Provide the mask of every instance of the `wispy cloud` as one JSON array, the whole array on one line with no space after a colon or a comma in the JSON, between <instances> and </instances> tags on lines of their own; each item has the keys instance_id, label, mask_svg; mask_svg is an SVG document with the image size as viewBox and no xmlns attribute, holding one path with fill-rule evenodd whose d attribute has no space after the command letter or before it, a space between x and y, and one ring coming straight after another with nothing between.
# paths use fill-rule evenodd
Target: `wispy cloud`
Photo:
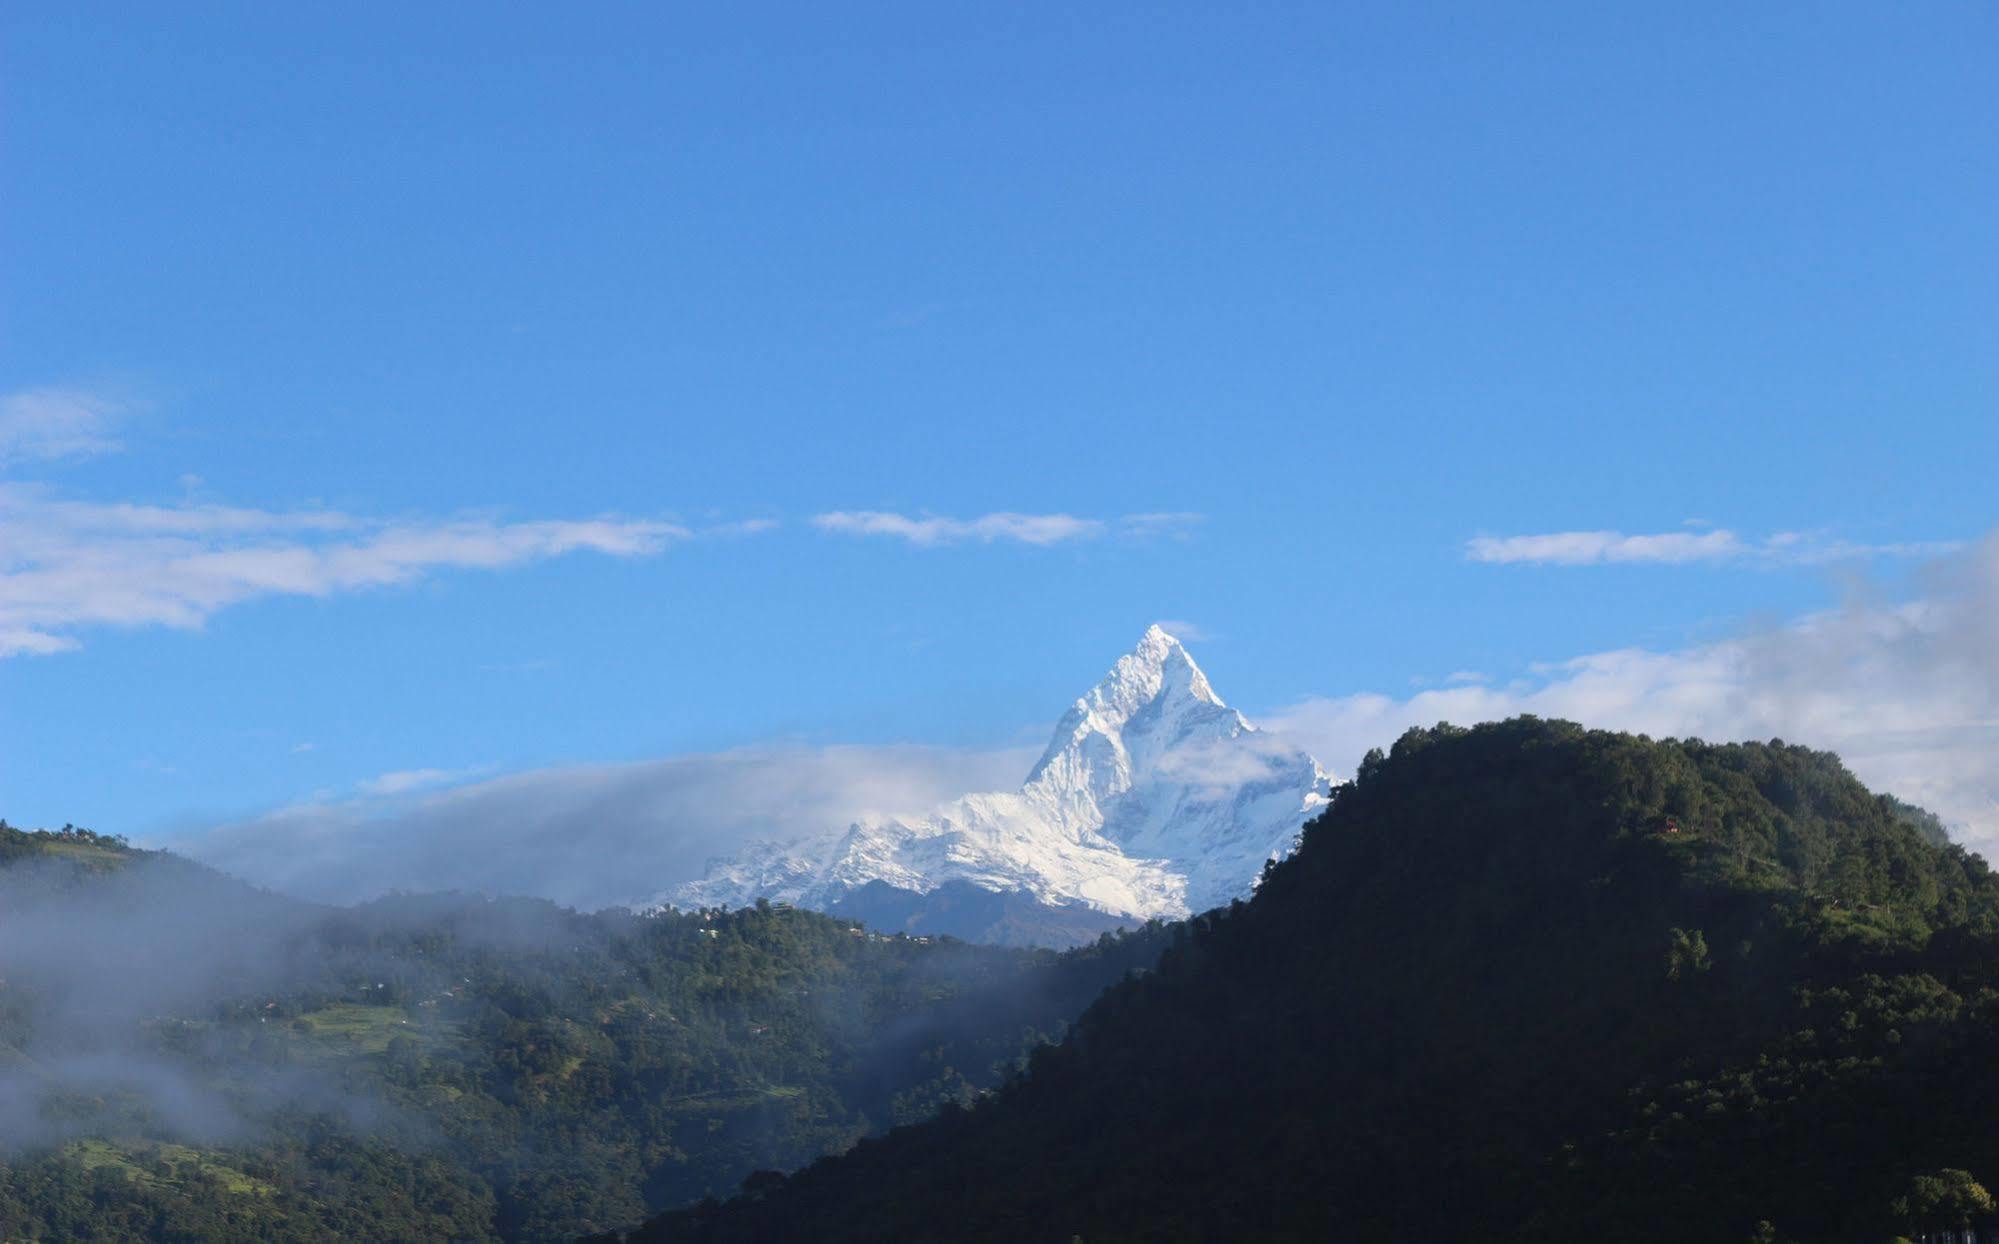
<instances>
[{"instance_id":1,"label":"wispy cloud","mask_svg":"<svg viewBox=\"0 0 1999 1244\"><path fill-rule=\"evenodd\" d=\"M307 898L352 902L399 888L533 895L585 908L644 902L704 875L709 861L754 840L784 841L839 832L864 815L911 816L968 791L1016 786L1038 753L1032 748L963 749L890 744L886 746L765 746L623 764L550 768L470 781L444 770L414 770L373 779L347 798L327 794L241 822L193 831L163 843L246 879Z\"/></svg>"},{"instance_id":2,"label":"wispy cloud","mask_svg":"<svg viewBox=\"0 0 1999 1244\"><path fill-rule=\"evenodd\" d=\"M1042 546L1101 536L1107 528L1102 521L1062 513L1044 514L997 512L967 519L938 516L912 517L891 511L831 511L813 516L811 523L817 529L849 535L898 537L921 547L972 541L988 543L1004 540Z\"/></svg>"},{"instance_id":3,"label":"wispy cloud","mask_svg":"<svg viewBox=\"0 0 1999 1244\"><path fill-rule=\"evenodd\" d=\"M712 523L699 528L698 534L708 537L731 537L761 534L778 529L782 522L774 518L752 518L743 520Z\"/></svg>"},{"instance_id":4,"label":"wispy cloud","mask_svg":"<svg viewBox=\"0 0 1999 1244\"><path fill-rule=\"evenodd\" d=\"M364 795L377 796L395 796L463 781L479 773L480 769L458 769L423 768L385 773L359 783L356 788Z\"/></svg>"},{"instance_id":5,"label":"wispy cloud","mask_svg":"<svg viewBox=\"0 0 1999 1244\"><path fill-rule=\"evenodd\" d=\"M1711 645L1667 652L1628 649L1596 653L1536 668L1529 677L1501 685L1459 685L1401 698L1372 694L1306 699L1275 714L1264 724L1297 738L1328 764L1349 773L1367 747L1388 745L1405 728L1447 720L1463 724L1529 713L1654 734L1726 740L1776 737L1837 751L1864 781L1928 806L1965 831L1972 846L1999 847L1999 533L1925 569L1929 592L1913 602L1891 605L1863 603Z\"/></svg>"},{"instance_id":6,"label":"wispy cloud","mask_svg":"<svg viewBox=\"0 0 1999 1244\"><path fill-rule=\"evenodd\" d=\"M1202 800L1230 799L1240 795L1242 788L1300 772L1309 763L1295 740L1261 731L1226 739L1188 740L1170 748L1155 759L1155 773L1185 787Z\"/></svg>"},{"instance_id":7,"label":"wispy cloud","mask_svg":"<svg viewBox=\"0 0 1999 1244\"><path fill-rule=\"evenodd\" d=\"M0 485L0 656L52 653L78 647L78 632L97 626L194 628L229 606L268 596L321 596L410 582L450 569L496 569L584 550L623 557L653 555L688 532L674 523L616 518L508 523L485 517L375 520L328 510L273 511L208 504L147 505L64 500L35 485Z\"/></svg>"},{"instance_id":8,"label":"wispy cloud","mask_svg":"<svg viewBox=\"0 0 1999 1244\"><path fill-rule=\"evenodd\" d=\"M1676 532L1648 535L1627 535L1613 531L1580 531L1504 537L1480 536L1467 543L1467 556L1474 561L1502 564L1520 563L1574 565L1636 562L1677 563L1741 557L1746 548L1735 534L1725 529L1698 533Z\"/></svg>"},{"instance_id":9,"label":"wispy cloud","mask_svg":"<svg viewBox=\"0 0 1999 1244\"><path fill-rule=\"evenodd\" d=\"M1212 642L1219 638L1216 634L1194 622L1183 619L1157 619L1154 624L1175 638L1185 642Z\"/></svg>"},{"instance_id":10,"label":"wispy cloud","mask_svg":"<svg viewBox=\"0 0 1999 1244\"><path fill-rule=\"evenodd\" d=\"M23 461L47 461L113 452L121 446L112 433L116 421L125 413L122 406L105 398L74 389L41 388L0 395L0 466Z\"/></svg>"},{"instance_id":11,"label":"wispy cloud","mask_svg":"<svg viewBox=\"0 0 1999 1244\"><path fill-rule=\"evenodd\" d=\"M1466 543L1467 559L1490 564L1587 565L1612 564L1683 564L1699 562L1726 562L1769 565L1807 565L1887 557L1932 557L1955 551L1963 546L1955 542L1921 542L1874 544L1851 543L1811 532L1780 532L1758 540L1747 539L1725 528L1646 534L1627 534L1611 530L1579 531L1497 537L1479 536Z\"/></svg>"},{"instance_id":12,"label":"wispy cloud","mask_svg":"<svg viewBox=\"0 0 1999 1244\"><path fill-rule=\"evenodd\" d=\"M1135 537L1185 534L1203 516L1187 512L1137 513L1109 520L1060 513L1034 514L1005 511L969 518L930 515L914 516L888 511L830 511L813 516L810 523L820 530L858 536L889 536L925 547L959 543L1008 541L1040 546L1099 538L1113 531Z\"/></svg>"}]
</instances>

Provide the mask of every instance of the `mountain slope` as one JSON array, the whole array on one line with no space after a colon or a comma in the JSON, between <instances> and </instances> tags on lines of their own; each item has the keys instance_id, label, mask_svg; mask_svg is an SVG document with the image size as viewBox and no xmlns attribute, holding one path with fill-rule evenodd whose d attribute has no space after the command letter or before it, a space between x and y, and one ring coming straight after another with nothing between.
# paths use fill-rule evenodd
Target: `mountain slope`
<instances>
[{"instance_id":1,"label":"mountain slope","mask_svg":"<svg viewBox=\"0 0 1999 1244\"><path fill-rule=\"evenodd\" d=\"M1264 734L1221 700L1181 643L1157 626L1061 719L1044 754L1017 792L973 793L917 819L874 818L805 842L757 844L670 896L682 908L740 905L762 897L879 920L893 912L901 929L952 933L974 939L1072 944L1118 924L1151 918L1177 918L1248 893L1266 861L1287 853L1302 822L1323 805L1326 776L1306 753ZM986 920L988 904L966 903L966 890L1027 899L1051 910L1034 915L1012 902L1008 919ZM957 890L949 903L924 901L947 886Z\"/></svg>"},{"instance_id":2,"label":"mountain slope","mask_svg":"<svg viewBox=\"0 0 1999 1244\"><path fill-rule=\"evenodd\" d=\"M1939 1227L1951 1212L1914 1180L1954 1168L1999 1177L1999 1139L1986 1124L1999 1092L1999 883L1976 857L1928 843L1893 800L1868 794L1832 757L1786 746L1659 742L1527 719L1469 730L1411 731L1386 758L1375 753L1249 903L1194 919L1154 972L1107 991L1061 1046L1036 1055L1027 1076L988 1102L867 1144L726 1203L664 1217L633 1240L1155 1240L1461 1237L1508 1239L1877 1239Z\"/></svg>"},{"instance_id":3,"label":"mountain slope","mask_svg":"<svg viewBox=\"0 0 1999 1244\"><path fill-rule=\"evenodd\" d=\"M1062 955L867 935L842 919L760 905L720 915L576 913L539 900L403 895L353 908L324 908L263 893L191 862L79 831L26 833L0 824L0 1239L566 1240L732 1187L757 1168L793 1166L997 1085L1034 1045L1055 1037L1105 985L1154 960L1164 937L1151 929Z\"/></svg>"}]
</instances>

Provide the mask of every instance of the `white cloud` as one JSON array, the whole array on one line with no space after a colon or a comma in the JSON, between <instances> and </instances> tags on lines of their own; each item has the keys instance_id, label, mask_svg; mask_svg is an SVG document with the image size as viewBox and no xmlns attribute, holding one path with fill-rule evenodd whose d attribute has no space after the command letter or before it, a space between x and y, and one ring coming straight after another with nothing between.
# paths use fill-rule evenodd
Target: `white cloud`
<instances>
[{"instance_id":1,"label":"white cloud","mask_svg":"<svg viewBox=\"0 0 1999 1244\"><path fill-rule=\"evenodd\" d=\"M1106 530L1103 521L1064 514L1032 514L998 512L968 519L933 516L919 518L884 511L834 511L813 516L812 525L822 530L852 535L897 537L923 547L968 541L989 542L1004 540L1044 546L1066 541L1098 537Z\"/></svg>"},{"instance_id":2,"label":"white cloud","mask_svg":"<svg viewBox=\"0 0 1999 1244\"><path fill-rule=\"evenodd\" d=\"M1624 563L1681 564L1696 562L1734 562L1768 565L1805 565L1885 557L1932 557L1955 551L1962 546L1951 542L1919 542L1876 544L1851 543L1808 532L1778 532L1759 541L1746 540L1728 529L1630 535L1610 530L1564 532L1501 537L1481 536L1466 542L1466 557L1473 561L1496 564L1587 565Z\"/></svg>"},{"instance_id":3,"label":"white cloud","mask_svg":"<svg viewBox=\"0 0 1999 1244\"><path fill-rule=\"evenodd\" d=\"M67 637L54 635L32 629L0 625L0 658L22 655L50 655L74 650L81 646L78 642Z\"/></svg>"},{"instance_id":4,"label":"white cloud","mask_svg":"<svg viewBox=\"0 0 1999 1244\"><path fill-rule=\"evenodd\" d=\"M754 518L750 519L716 523L700 528L700 535L715 537L728 537L760 534L778 529L781 525L780 520L769 518Z\"/></svg>"},{"instance_id":5,"label":"white cloud","mask_svg":"<svg viewBox=\"0 0 1999 1244\"><path fill-rule=\"evenodd\" d=\"M62 500L34 485L0 483L0 656L56 652L77 647L76 632L93 626L199 626L219 610L256 598L276 595L319 596L410 582L447 569L495 569L583 550L628 557L653 554L688 532L671 523L613 518L505 523L488 518L376 520L325 510L281 512L207 504L145 505Z\"/></svg>"},{"instance_id":6,"label":"white cloud","mask_svg":"<svg viewBox=\"0 0 1999 1244\"><path fill-rule=\"evenodd\" d=\"M785 840L841 828L866 814L913 816L964 792L1017 786L1039 752L1029 748L965 749L894 746L755 747L618 765L582 765L527 772L421 792L368 792L356 799L319 798L263 815L157 842L262 885L316 900L343 902L365 899L388 891L452 889L539 896L587 909L642 901L704 875L708 861L755 839ZM420 770L371 783L436 773Z\"/></svg>"},{"instance_id":7,"label":"white cloud","mask_svg":"<svg viewBox=\"0 0 1999 1244\"><path fill-rule=\"evenodd\" d=\"M1271 715L1264 724L1308 746L1323 762L1349 773L1368 747L1385 746L1408 727L1445 720L1466 724L1528 713L1662 736L1699 736L1713 741L1780 738L1838 752L1862 780L1931 808L1983 850L1999 846L1999 533L1926 569L1926 594L1907 604L1861 603L1739 638L1673 653L1628 649L1594 654L1537 668L1532 677L1501 686L1468 685L1431 690L1403 699L1371 694L1307 699Z\"/></svg>"},{"instance_id":8,"label":"white cloud","mask_svg":"<svg viewBox=\"0 0 1999 1244\"><path fill-rule=\"evenodd\" d=\"M1214 642L1218 636L1194 622L1182 619L1157 619L1154 624L1175 638L1184 642L1196 643L1201 642Z\"/></svg>"},{"instance_id":9,"label":"white cloud","mask_svg":"<svg viewBox=\"0 0 1999 1244\"><path fill-rule=\"evenodd\" d=\"M394 796L461 781L481 771L477 769L452 770L433 768L389 772L359 783L357 789L367 796Z\"/></svg>"},{"instance_id":10,"label":"white cloud","mask_svg":"<svg viewBox=\"0 0 1999 1244\"><path fill-rule=\"evenodd\" d=\"M1203 515L1187 512L1137 513L1109 521L1061 513L1035 514L1002 511L971 518L926 515L920 517L885 511L831 511L813 516L810 523L820 530L858 536L890 536L924 547L967 542L991 543L1004 540L1040 546L1101 537L1114 529L1127 537L1180 536L1202 520Z\"/></svg>"},{"instance_id":11,"label":"white cloud","mask_svg":"<svg viewBox=\"0 0 1999 1244\"><path fill-rule=\"evenodd\" d=\"M22 461L45 461L102 454L121 447L110 431L124 410L120 405L86 392L57 388L42 388L0 395L0 465Z\"/></svg>"},{"instance_id":12,"label":"white cloud","mask_svg":"<svg viewBox=\"0 0 1999 1244\"><path fill-rule=\"evenodd\" d=\"M1468 542L1467 555L1471 560L1499 564L1526 563L1573 565L1625 562L1679 563L1740 557L1746 549L1740 539L1726 529L1699 533L1675 532L1652 535L1626 535L1612 531L1580 531L1508 537L1478 537Z\"/></svg>"},{"instance_id":13,"label":"white cloud","mask_svg":"<svg viewBox=\"0 0 1999 1244\"><path fill-rule=\"evenodd\" d=\"M1263 783L1297 770L1306 762L1296 741L1265 730L1228 739L1195 740L1184 742L1160 754L1155 763L1157 774L1197 791L1202 799L1229 799L1251 784Z\"/></svg>"}]
</instances>

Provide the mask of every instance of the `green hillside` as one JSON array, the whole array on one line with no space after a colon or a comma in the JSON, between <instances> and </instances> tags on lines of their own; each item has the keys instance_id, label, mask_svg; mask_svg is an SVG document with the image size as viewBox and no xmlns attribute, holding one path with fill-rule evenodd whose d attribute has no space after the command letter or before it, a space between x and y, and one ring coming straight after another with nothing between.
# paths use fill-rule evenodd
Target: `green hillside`
<instances>
[{"instance_id":1,"label":"green hillside","mask_svg":"<svg viewBox=\"0 0 1999 1244\"><path fill-rule=\"evenodd\" d=\"M537 901L406 895L351 909L326 909L259 892L186 861L75 830L31 833L0 828L0 1239L326 1240L569 1239L732 1188L754 1169L797 1166L895 1124L974 1100L1064 1027L1107 983L1150 961L1164 940L1157 932L1111 939L1066 956L863 933L844 920L766 906L724 913L580 915Z\"/></svg>"},{"instance_id":2,"label":"green hillside","mask_svg":"<svg viewBox=\"0 0 1999 1244\"><path fill-rule=\"evenodd\" d=\"M1004 1092L782 1178L761 1176L737 1198L656 1219L634 1241L1399 1239L1880 1240L1954 1225L1982 1203L1975 1181L1999 1178L1999 885L1981 860L1946 844L1907 805L1867 792L1832 756L1795 747L1660 741L1526 718L1490 726L1413 731L1366 763L1252 900L1181 927L1156 971L1114 987Z\"/></svg>"}]
</instances>

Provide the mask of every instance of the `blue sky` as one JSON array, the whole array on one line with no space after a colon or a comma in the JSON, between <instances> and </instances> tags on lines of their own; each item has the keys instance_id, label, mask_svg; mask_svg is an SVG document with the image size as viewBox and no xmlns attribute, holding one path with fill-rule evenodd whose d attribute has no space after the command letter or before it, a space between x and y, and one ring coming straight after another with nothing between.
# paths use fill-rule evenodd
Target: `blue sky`
<instances>
[{"instance_id":1,"label":"blue sky","mask_svg":"<svg viewBox=\"0 0 1999 1244\"><path fill-rule=\"evenodd\" d=\"M1636 650L1686 673L1835 606L1919 628L1898 683L1836 681L1883 664L1862 637L1798 684L1847 686L1843 713L1951 726L1949 772L1896 743L1863 776L1925 791L1976 828L1999 782L1960 756L1999 715L1998 637L1934 620L1981 597L1999 442L1994 375L1999 18L1985 5L1097 6L488 6L84 6L20 3L0 19L0 635L0 812L17 823L76 821L151 839L477 778L758 747L912 743L1010 758L1156 619L1177 620L1224 696L1337 752L1426 708L1496 712L1572 686L1578 658ZM1726 712L1674 682L1604 705L1603 724L1779 729L1832 746L1854 737L1733 665ZM1910 686L1963 659L1983 699L1904 702ZM1476 706L1411 699L1447 685L1504 689Z\"/></svg>"}]
</instances>

